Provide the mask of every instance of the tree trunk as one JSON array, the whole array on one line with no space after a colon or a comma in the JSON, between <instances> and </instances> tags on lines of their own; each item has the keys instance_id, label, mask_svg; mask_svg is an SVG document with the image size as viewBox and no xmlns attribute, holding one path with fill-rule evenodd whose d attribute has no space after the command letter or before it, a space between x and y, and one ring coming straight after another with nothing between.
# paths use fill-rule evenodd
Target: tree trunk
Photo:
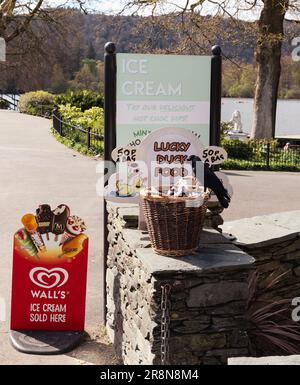
<instances>
[{"instance_id":1,"label":"tree trunk","mask_svg":"<svg viewBox=\"0 0 300 385\"><path fill-rule=\"evenodd\" d=\"M285 0L279 1L275 0L264 0L263 8L258 22L259 34L255 55L256 61L258 65L258 69L254 102L254 115L251 136L251 138L262 139L269 139L274 138L275 134L276 112L278 91L281 69L281 52L282 42L284 35L283 24L285 15L289 5L289 1Z\"/></svg>"}]
</instances>

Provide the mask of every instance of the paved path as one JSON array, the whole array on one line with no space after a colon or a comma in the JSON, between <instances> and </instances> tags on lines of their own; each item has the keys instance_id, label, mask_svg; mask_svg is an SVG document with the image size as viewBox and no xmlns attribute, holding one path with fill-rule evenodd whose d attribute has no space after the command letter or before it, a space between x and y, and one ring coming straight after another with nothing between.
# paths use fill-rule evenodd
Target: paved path
<instances>
[{"instance_id":1,"label":"paved path","mask_svg":"<svg viewBox=\"0 0 300 385\"><path fill-rule=\"evenodd\" d=\"M271 172L249 171L225 171L228 176L230 181L233 186L234 193L230 207L221 214L226 221L280 212L296 210L300 210L300 200L299 196L300 186L300 173L284 172Z\"/></svg>"},{"instance_id":2,"label":"paved path","mask_svg":"<svg viewBox=\"0 0 300 385\"><path fill-rule=\"evenodd\" d=\"M54 357L49 358L24 356L19 353L15 353L8 343L9 313L11 282L12 248L12 237L15 231L21 227L20 218L25 212L31 212L41 203L48 203L53 207L62 203L67 203L73 211L86 220L90 242L86 329L93 337L101 332L99 322L102 317L101 291L102 287L101 266L101 237L102 231L101 210L102 204L96 193L96 161L72 151L56 141L49 132L51 121L41 118L0 110L0 244L0 297L6 298L7 321L0 323L0 363L26 362L55 362L70 363L70 358L58 359Z\"/></svg>"}]
</instances>

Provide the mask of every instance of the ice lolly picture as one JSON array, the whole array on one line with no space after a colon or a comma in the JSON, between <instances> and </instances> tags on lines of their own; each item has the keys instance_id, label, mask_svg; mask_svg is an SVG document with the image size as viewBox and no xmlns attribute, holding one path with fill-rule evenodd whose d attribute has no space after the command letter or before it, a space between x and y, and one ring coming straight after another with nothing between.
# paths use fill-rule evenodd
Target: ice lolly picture
<instances>
[{"instance_id":1,"label":"ice lolly picture","mask_svg":"<svg viewBox=\"0 0 300 385\"><path fill-rule=\"evenodd\" d=\"M53 211L49 204L40 204L35 211L35 215L31 213L25 214L21 219L23 227L14 234L14 247L25 259L37 260L53 264L59 260L60 264L65 261L70 262L83 252L84 249L88 247L88 237L85 233L86 229L85 221L78 216L70 214L70 208L65 204L60 204Z\"/></svg>"},{"instance_id":2,"label":"ice lolly picture","mask_svg":"<svg viewBox=\"0 0 300 385\"><path fill-rule=\"evenodd\" d=\"M84 234L80 234L69 241L63 244L62 247L63 255L64 255L69 258L74 258L78 253L82 251L84 242L87 238L88 237Z\"/></svg>"},{"instance_id":3,"label":"ice lolly picture","mask_svg":"<svg viewBox=\"0 0 300 385\"><path fill-rule=\"evenodd\" d=\"M55 241L58 241L58 235L64 234L66 227L66 223L68 218L70 214L70 210L68 206L64 204L60 204L53 212L52 227L52 231L55 235Z\"/></svg>"},{"instance_id":4,"label":"ice lolly picture","mask_svg":"<svg viewBox=\"0 0 300 385\"><path fill-rule=\"evenodd\" d=\"M13 237L12 283L10 328L11 332L11 342L16 349L23 353L29 353L29 346L33 347L32 354L60 354L72 347L78 341L82 339L84 330L85 320L86 292L89 240L88 236L82 232L82 225L78 235L62 245L60 243L62 236L66 231L66 225L70 216L77 217L70 212L69 205L63 204L57 205L62 201L57 201L50 204L44 199L23 213L27 215L20 215ZM53 341L51 332L55 332ZM60 344L61 339L68 340ZM33 342L28 342L28 335ZM12 337L13 333L17 337Z\"/></svg>"},{"instance_id":5,"label":"ice lolly picture","mask_svg":"<svg viewBox=\"0 0 300 385\"><path fill-rule=\"evenodd\" d=\"M36 218L33 214L27 214L22 217L21 221L25 228L28 232L33 242L37 248L40 252L45 252L46 248L43 240L40 233L38 231L38 224Z\"/></svg>"},{"instance_id":6,"label":"ice lolly picture","mask_svg":"<svg viewBox=\"0 0 300 385\"><path fill-rule=\"evenodd\" d=\"M49 234L51 231L52 227L53 215L54 215L51 209L50 205L46 204L41 204L36 211L36 217L38 224L38 230L40 234L46 234L47 240L49 240Z\"/></svg>"},{"instance_id":7,"label":"ice lolly picture","mask_svg":"<svg viewBox=\"0 0 300 385\"><path fill-rule=\"evenodd\" d=\"M20 245L21 249L26 251L30 256L37 256L38 252L38 250L34 243L33 242L29 234L25 229L20 229L15 235L16 240L17 240Z\"/></svg>"}]
</instances>

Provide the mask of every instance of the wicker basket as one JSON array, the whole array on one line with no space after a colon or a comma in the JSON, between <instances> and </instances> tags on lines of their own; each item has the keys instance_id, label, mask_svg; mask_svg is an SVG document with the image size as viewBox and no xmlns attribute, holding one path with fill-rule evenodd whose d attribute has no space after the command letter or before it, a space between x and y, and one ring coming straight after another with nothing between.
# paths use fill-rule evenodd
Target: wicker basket
<instances>
[{"instance_id":1,"label":"wicker basket","mask_svg":"<svg viewBox=\"0 0 300 385\"><path fill-rule=\"evenodd\" d=\"M152 195L147 191L142 195L143 209L146 223L153 249L157 253L161 255L179 257L193 254L199 246L200 235L203 225L207 208L206 206L208 198L204 199L200 206L195 198L184 197L164 196Z\"/></svg>"}]
</instances>

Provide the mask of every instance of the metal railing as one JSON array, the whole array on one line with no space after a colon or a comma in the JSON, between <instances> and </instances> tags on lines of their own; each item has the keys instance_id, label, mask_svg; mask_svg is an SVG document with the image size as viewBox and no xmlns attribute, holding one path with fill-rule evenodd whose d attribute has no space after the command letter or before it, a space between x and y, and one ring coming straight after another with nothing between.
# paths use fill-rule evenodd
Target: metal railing
<instances>
[{"instance_id":1,"label":"metal railing","mask_svg":"<svg viewBox=\"0 0 300 385\"><path fill-rule=\"evenodd\" d=\"M1 100L8 103L8 109L11 110L17 111L19 110L18 106L19 102L20 94L7 94L3 93L0 89L0 100Z\"/></svg>"},{"instance_id":2,"label":"metal railing","mask_svg":"<svg viewBox=\"0 0 300 385\"><path fill-rule=\"evenodd\" d=\"M252 141L244 142L232 140L222 144L228 153L228 161L224 163L224 168L256 169L275 170L300 171L300 145L283 145L276 141Z\"/></svg>"},{"instance_id":3,"label":"metal railing","mask_svg":"<svg viewBox=\"0 0 300 385\"><path fill-rule=\"evenodd\" d=\"M98 132L93 129L71 124L70 122L63 121L58 108L53 110L53 128L61 137L65 137L76 143L80 143L88 149L94 150L99 152L103 152L103 142L104 138L102 133Z\"/></svg>"}]
</instances>

